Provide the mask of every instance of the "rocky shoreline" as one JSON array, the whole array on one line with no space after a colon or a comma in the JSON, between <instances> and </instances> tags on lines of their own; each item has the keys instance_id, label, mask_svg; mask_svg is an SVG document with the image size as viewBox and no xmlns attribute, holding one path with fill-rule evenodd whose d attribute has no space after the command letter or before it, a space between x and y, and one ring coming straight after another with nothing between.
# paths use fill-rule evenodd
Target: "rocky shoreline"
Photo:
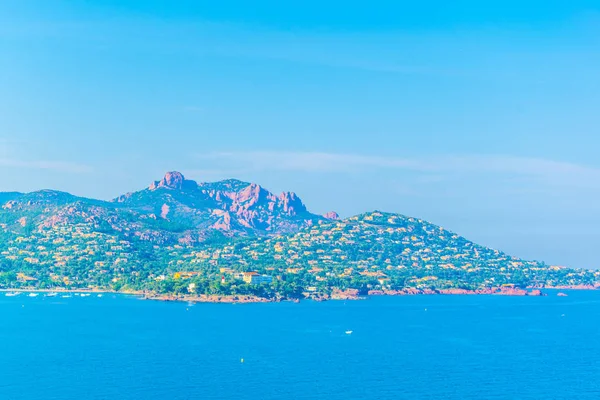
<instances>
[{"instance_id":1,"label":"rocky shoreline","mask_svg":"<svg viewBox=\"0 0 600 400\"><path fill-rule=\"evenodd\" d=\"M49 289L27 288L0 288L0 293L5 292L18 292L23 293L27 292L46 293L96 293L98 294L102 293L125 294L135 295L142 294L142 292L131 291L129 292L120 292L116 291L97 288L89 289L69 289L59 288Z\"/></svg>"},{"instance_id":2,"label":"rocky shoreline","mask_svg":"<svg viewBox=\"0 0 600 400\"><path fill-rule=\"evenodd\" d=\"M271 299L254 296L244 295L197 295L193 296L181 295L144 295L143 299L147 300L170 301L177 301L199 303L259 303L276 302L282 300L276 299Z\"/></svg>"},{"instance_id":3,"label":"rocky shoreline","mask_svg":"<svg viewBox=\"0 0 600 400\"><path fill-rule=\"evenodd\" d=\"M343 300L363 300L371 296L401 296L424 295L489 295L512 296L528 296L539 297L548 295L541 289L556 290L599 290L600 286L586 285L575 285L571 286L541 287L532 287L524 289L512 287L501 287L472 290L464 289L429 289L407 288L400 290L371 290L361 295L357 289L333 290L331 295L315 293L305 293L305 299L316 301ZM138 296L142 299L147 300L201 303L227 303L231 304L256 303L269 303L286 301L299 302L299 299L267 298L249 295L186 295L152 294L142 291L113 291L96 288L90 289L75 289L71 290L61 289L46 289L24 288L14 289L0 288L0 292L78 293L108 293ZM559 292L558 296L568 296L564 293Z\"/></svg>"},{"instance_id":4,"label":"rocky shoreline","mask_svg":"<svg viewBox=\"0 0 600 400\"><path fill-rule=\"evenodd\" d=\"M463 289L441 289L437 290L425 289L416 289L412 288L396 291L392 290L386 291L377 290L369 291L369 296L382 295L389 295L393 296L402 295L493 295L516 296L546 296L540 289L529 290L509 287L502 287L500 288L489 288L473 290Z\"/></svg>"},{"instance_id":5,"label":"rocky shoreline","mask_svg":"<svg viewBox=\"0 0 600 400\"><path fill-rule=\"evenodd\" d=\"M600 284L595 284L597 285L560 285L556 286L536 287L530 287L533 289L539 289L566 290L599 290L600 288Z\"/></svg>"}]
</instances>

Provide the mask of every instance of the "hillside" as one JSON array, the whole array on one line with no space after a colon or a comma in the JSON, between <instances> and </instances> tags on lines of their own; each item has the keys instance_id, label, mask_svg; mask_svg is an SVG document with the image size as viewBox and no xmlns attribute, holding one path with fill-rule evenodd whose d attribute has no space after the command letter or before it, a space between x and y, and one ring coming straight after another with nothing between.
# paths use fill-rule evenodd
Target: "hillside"
<instances>
[{"instance_id":1,"label":"hillside","mask_svg":"<svg viewBox=\"0 0 600 400\"><path fill-rule=\"evenodd\" d=\"M267 297L291 298L306 295L326 297L344 290L395 292L464 290L479 291L506 286L531 287L594 285L600 282L599 272L548 266L542 262L522 260L476 244L445 229L421 220L397 214L373 212L341 220L311 214L294 192L276 196L258 185L232 180L210 183L196 183L173 171L143 190L121 196L109 202L83 198L56 191L0 194L0 287L77 288L89 287L120 290L145 290L156 293L251 294ZM256 285L243 282L238 273L254 271L268 277L271 282Z\"/></svg>"},{"instance_id":2,"label":"hillside","mask_svg":"<svg viewBox=\"0 0 600 400\"><path fill-rule=\"evenodd\" d=\"M166 225L180 225L184 230L204 232L214 230L228 236L260 236L293 232L305 226L309 226L327 218L309 212L299 197L294 192L284 192L279 195L275 195L259 185L232 179L213 183L199 183L186 179L179 172L168 172L162 180L154 182L146 189L118 197L113 202L120 207L124 207L140 214L165 221ZM202 241L189 236L184 236L184 242Z\"/></svg>"},{"instance_id":3,"label":"hillside","mask_svg":"<svg viewBox=\"0 0 600 400\"><path fill-rule=\"evenodd\" d=\"M48 229L58 228L70 230L75 226L86 231L110 234L125 240L138 239L156 244L197 244L219 237L276 235L296 231L303 227L315 224L328 218L310 213L295 193L285 192L277 196L258 185L234 180L200 184L186 179L179 172L168 172L162 180L154 182L146 189L123 195L110 202L83 198L62 192L47 190L24 194L16 193L1 193L0 227L5 233L19 234L36 232L43 235Z\"/></svg>"},{"instance_id":4,"label":"hillside","mask_svg":"<svg viewBox=\"0 0 600 400\"><path fill-rule=\"evenodd\" d=\"M255 240L223 246L216 246L183 254L177 262L171 264L171 270L210 271L214 274L225 271L229 274L242 270L256 270L260 273L277 276L285 282L292 282L304 288L313 287L319 292L331 292L331 288L344 289L354 288L365 292L371 289L394 291L411 288L436 290L453 289L475 290L513 285L520 287L532 287L592 285L600 281L600 273L546 265L542 262L522 260L493 249L478 245L445 229L422 220L397 214L373 212L339 221L326 222L290 235Z\"/></svg>"}]
</instances>

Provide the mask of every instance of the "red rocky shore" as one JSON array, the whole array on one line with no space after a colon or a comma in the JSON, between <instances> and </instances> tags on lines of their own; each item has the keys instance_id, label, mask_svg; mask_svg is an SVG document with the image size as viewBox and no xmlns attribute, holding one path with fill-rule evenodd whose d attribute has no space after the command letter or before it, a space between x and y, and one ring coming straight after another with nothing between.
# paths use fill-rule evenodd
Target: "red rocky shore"
<instances>
[{"instance_id":1,"label":"red rocky shore","mask_svg":"<svg viewBox=\"0 0 600 400\"><path fill-rule=\"evenodd\" d=\"M478 295L494 295L517 296L546 296L541 290L537 289L529 290L510 287L500 287L496 288L488 288L472 290L464 289L437 289L439 290L427 289L407 288L400 290L372 290L367 293L372 296L379 295L389 295L393 296L402 295Z\"/></svg>"},{"instance_id":2,"label":"red rocky shore","mask_svg":"<svg viewBox=\"0 0 600 400\"><path fill-rule=\"evenodd\" d=\"M473 290L461 289L441 289L437 290L431 289L406 288L401 290L371 290L367 292L368 296L391 296L414 295L494 295L517 296L546 296L540 289L533 289L529 290L510 287L498 287L496 288L489 288ZM343 291L339 290L334 290L330 296L326 294L311 294L306 297L316 301L337 300L358 300L363 299L367 296L361 296L358 290L354 289L348 289Z\"/></svg>"},{"instance_id":3,"label":"red rocky shore","mask_svg":"<svg viewBox=\"0 0 600 400\"><path fill-rule=\"evenodd\" d=\"M243 295L201 295L187 296L179 295L181 296L173 295L146 295L143 299L165 301L180 301L204 303L264 303L278 301L275 299L269 299L255 296Z\"/></svg>"},{"instance_id":4,"label":"red rocky shore","mask_svg":"<svg viewBox=\"0 0 600 400\"><path fill-rule=\"evenodd\" d=\"M537 289L547 289L568 290L596 290L600 289L600 283L597 283L593 285L560 285L554 286L532 287L530 288Z\"/></svg>"},{"instance_id":5,"label":"red rocky shore","mask_svg":"<svg viewBox=\"0 0 600 400\"><path fill-rule=\"evenodd\" d=\"M371 290L366 294L360 294L357 289L350 289L344 290L334 289L331 294L313 293L304 293L305 299L316 301L339 300L359 300L364 299L368 296L394 296L417 295L493 295L516 296L547 296L539 289L549 289L556 290L560 289L571 290L600 290L600 285L575 285L573 286L533 287L522 289L509 286L471 290L465 289L430 289L406 288L399 290ZM7 291L16 291L25 292L29 291L44 292L81 292L126 294L139 296L145 299L163 301L177 301L207 303L263 303L287 301L287 299L279 298L266 298L249 295L181 295L153 294L141 291L122 291L118 292L96 288L92 289L67 290L61 289L46 289L22 288L20 289L0 289L0 292ZM568 295L559 291L558 296L566 296ZM288 299L298 303L299 299Z\"/></svg>"},{"instance_id":6,"label":"red rocky shore","mask_svg":"<svg viewBox=\"0 0 600 400\"><path fill-rule=\"evenodd\" d=\"M547 296L538 288L534 288L520 289L522 288L506 287L497 287L472 290L455 288L451 289L429 289L407 288L399 290L369 290L367 296L395 296L418 295L491 295L514 296ZM166 301L180 301L212 303L257 303L278 302L285 299L269 299L255 296L245 295L196 295L192 296L184 295L180 296L170 295L144 295L146 299ZM331 295L316 293L305 293L305 298L315 301L340 300L360 300L366 298L366 296L361 295L357 289L351 289L343 290L334 289ZM590 290L599 289L599 286L582 287L565 286L560 288L565 289L571 289ZM560 289L557 287L548 287L544 289Z\"/></svg>"}]
</instances>

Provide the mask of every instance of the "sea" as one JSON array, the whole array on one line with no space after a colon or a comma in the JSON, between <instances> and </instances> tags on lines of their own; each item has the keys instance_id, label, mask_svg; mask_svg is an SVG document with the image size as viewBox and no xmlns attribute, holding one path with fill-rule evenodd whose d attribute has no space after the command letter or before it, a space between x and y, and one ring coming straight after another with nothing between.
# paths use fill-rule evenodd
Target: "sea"
<instances>
[{"instance_id":1,"label":"sea","mask_svg":"<svg viewBox=\"0 0 600 400\"><path fill-rule=\"evenodd\" d=\"M560 297L550 290L547 297L439 296L375 297L360 301L344 301L254 304L195 304L142 300L134 296L112 295L66 298L22 295L10 298L0 293L0 400L67 399L253 399L600 399L600 291L567 291L568 297Z\"/></svg>"}]
</instances>

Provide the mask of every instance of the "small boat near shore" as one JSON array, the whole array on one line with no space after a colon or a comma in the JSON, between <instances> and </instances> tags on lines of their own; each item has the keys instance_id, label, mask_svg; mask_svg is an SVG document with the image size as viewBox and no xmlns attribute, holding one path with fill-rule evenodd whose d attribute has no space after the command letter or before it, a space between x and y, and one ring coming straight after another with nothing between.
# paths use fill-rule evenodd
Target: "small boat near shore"
<instances>
[{"instance_id":1,"label":"small boat near shore","mask_svg":"<svg viewBox=\"0 0 600 400\"><path fill-rule=\"evenodd\" d=\"M37 293L32 292L28 294L28 297L37 297L40 295Z\"/></svg>"},{"instance_id":2,"label":"small boat near shore","mask_svg":"<svg viewBox=\"0 0 600 400\"><path fill-rule=\"evenodd\" d=\"M19 292L9 292L5 293L5 296L8 297L15 297L21 295L21 293Z\"/></svg>"},{"instance_id":3,"label":"small boat near shore","mask_svg":"<svg viewBox=\"0 0 600 400\"><path fill-rule=\"evenodd\" d=\"M44 296L47 297L55 297L59 294L55 292L50 292L52 293L48 293Z\"/></svg>"}]
</instances>

